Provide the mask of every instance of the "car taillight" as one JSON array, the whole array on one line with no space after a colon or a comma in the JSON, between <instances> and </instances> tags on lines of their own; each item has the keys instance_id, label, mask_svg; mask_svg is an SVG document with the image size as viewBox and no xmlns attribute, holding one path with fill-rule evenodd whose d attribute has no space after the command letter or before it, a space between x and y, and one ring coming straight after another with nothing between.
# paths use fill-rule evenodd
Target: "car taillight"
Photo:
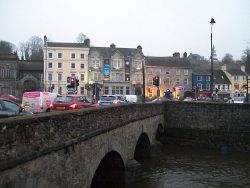
<instances>
[{"instance_id":1,"label":"car taillight","mask_svg":"<svg viewBox=\"0 0 250 188\"><path fill-rule=\"evenodd\" d=\"M96 102L99 104L100 104L100 101Z\"/></svg>"},{"instance_id":2,"label":"car taillight","mask_svg":"<svg viewBox=\"0 0 250 188\"><path fill-rule=\"evenodd\" d=\"M72 109L77 109L77 104L73 104L69 106L71 110Z\"/></svg>"},{"instance_id":3,"label":"car taillight","mask_svg":"<svg viewBox=\"0 0 250 188\"><path fill-rule=\"evenodd\" d=\"M113 103L116 104L119 102L116 100L114 100Z\"/></svg>"},{"instance_id":4,"label":"car taillight","mask_svg":"<svg viewBox=\"0 0 250 188\"><path fill-rule=\"evenodd\" d=\"M43 104L41 102L40 107L40 109L43 109Z\"/></svg>"}]
</instances>

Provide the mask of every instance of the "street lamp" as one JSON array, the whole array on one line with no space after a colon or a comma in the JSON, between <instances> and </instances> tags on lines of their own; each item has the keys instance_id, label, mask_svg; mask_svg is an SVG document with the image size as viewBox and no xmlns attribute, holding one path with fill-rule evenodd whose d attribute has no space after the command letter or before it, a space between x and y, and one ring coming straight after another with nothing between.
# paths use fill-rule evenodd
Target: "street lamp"
<instances>
[{"instance_id":1,"label":"street lamp","mask_svg":"<svg viewBox=\"0 0 250 188\"><path fill-rule=\"evenodd\" d=\"M45 53L44 69L44 90L46 93L46 85L47 79L46 81L47 71L47 38L45 34L44 39Z\"/></svg>"},{"instance_id":2,"label":"street lamp","mask_svg":"<svg viewBox=\"0 0 250 188\"><path fill-rule=\"evenodd\" d=\"M143 97L142 102L145 103L145 56L142 63L142 67L143 81Z\"/></svg>"},{"instance_id":3,"label":"street lamp","mask_svg":"<svg viewBox=\"0 0 250 188\"><path fill-rule=\"evenodd\" d=\"M212 26L216 23L213 17L210 22L211 28L211 57L210 55L211 61L211 79L210 83L211 97L212 101L213 99L213 87L214 83L212 82L214 82L213 69L213 51L212 36Z\"/></svg>"}]
</instances>

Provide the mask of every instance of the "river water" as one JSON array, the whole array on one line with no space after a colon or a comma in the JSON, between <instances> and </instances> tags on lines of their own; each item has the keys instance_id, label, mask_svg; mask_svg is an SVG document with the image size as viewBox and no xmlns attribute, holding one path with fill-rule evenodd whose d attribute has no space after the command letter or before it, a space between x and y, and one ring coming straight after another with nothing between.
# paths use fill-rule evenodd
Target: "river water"
<instances>
[{"instance_id":1,"label":"river water","mask_svg":"<svg viewBox=\"0 0 250 188\"><path fill-rule=\"evenodd\" d=\"M140 164L135 161L131 161L126 171L126 179L125 188L250 188L250 155L243 153L223 153L220 151L179 147L163 147L158 145L151 148L151 156L142 164Z\"/></svg>"}]
</instances>

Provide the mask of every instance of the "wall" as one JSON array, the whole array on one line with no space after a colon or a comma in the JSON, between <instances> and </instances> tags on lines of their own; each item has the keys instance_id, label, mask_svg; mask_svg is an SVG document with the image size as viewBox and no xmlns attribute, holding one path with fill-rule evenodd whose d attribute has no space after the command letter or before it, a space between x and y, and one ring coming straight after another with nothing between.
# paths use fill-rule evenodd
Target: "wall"
<instances>
[{"instance_id":1,"label":"wall","mask_svg":"<svg viewBox=\"0 0 250 188\"><path fill-rule=\"evenodd\" d=\"M178 102L174 103L169 103L166 105L165 116L165 133L164 140L165 144L174 144L205 147L210 148L219 148L226 145L230 150L245 151L243 152L250 151L250 104L238 104L216 103L190 102Z\"/></svg>"}]
</instances>

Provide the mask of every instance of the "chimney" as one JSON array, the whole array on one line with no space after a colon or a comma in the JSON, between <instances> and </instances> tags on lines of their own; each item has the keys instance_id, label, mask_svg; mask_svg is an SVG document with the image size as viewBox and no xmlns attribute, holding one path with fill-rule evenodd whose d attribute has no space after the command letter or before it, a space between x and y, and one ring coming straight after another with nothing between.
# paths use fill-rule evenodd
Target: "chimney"
<instances>
[{"instance_id":1,"label":"chimney","mask_svg":"<svg viewBox=\"0 0 250 188\"><path fill-rule=\"evenodd\" d=\"M187 53L185 51L183 54L183 58L186 58L187 57Z\"/></svg>"},{"instance_id":2,"label":"chimney","mask_svg":"<svg viewBox=\"0 0 250 188\"><path fill-rule=\"evenodd\" d=\"M223 71L227 71L227 64L225 64L221 66L221 70Z\"/></svg>"},{"instance_id":3,"label":"chimney","mask_svg":"<svg viewBox=\"0 0 250 188\"><path fill-rule=\"evenodd\" d=\"M111 49L115 49L116 47L116 46L113 42L110 46Z\"/></svg>"},{"instance_id":4,"label":"chimney","mask_svg":"<svg viewBox=\"0 0 250 188\"><path fill-rule=\"evenodd\" d=\"M90 38L89 40L88 38L84 40L84 44L88 47L90 47Z\"/></svg>"},{"instance_id":5,"label":"chimney","mask_svg":"<svg viewBox=\"0 0 250 188\"><path fill-rule=\"evenodd\" d=\"M180 58L180 53L179 52L175 52L174 54L173 52L173 57L178 58Z\"/></svg>"},{"instance_id":6,"label":"chimney","mask_svg":"<svg viewBox=\"0 0 250 188\"><path fill-rule=\"evenodd\" d=\"M140 52L142 52L142 48L139 44L137 47L137 50Z\"/></svg>"},{"instance_id":7,"label":"chimney","mask_svg":"<svg viewBox=\"0 0 250 188\"><path fill-rule=\"evenodd\" d=\"M241 65L241 69L244 73L245 72L245 68L246 66L245 65Z\"/></svg>"}]
</instances>

